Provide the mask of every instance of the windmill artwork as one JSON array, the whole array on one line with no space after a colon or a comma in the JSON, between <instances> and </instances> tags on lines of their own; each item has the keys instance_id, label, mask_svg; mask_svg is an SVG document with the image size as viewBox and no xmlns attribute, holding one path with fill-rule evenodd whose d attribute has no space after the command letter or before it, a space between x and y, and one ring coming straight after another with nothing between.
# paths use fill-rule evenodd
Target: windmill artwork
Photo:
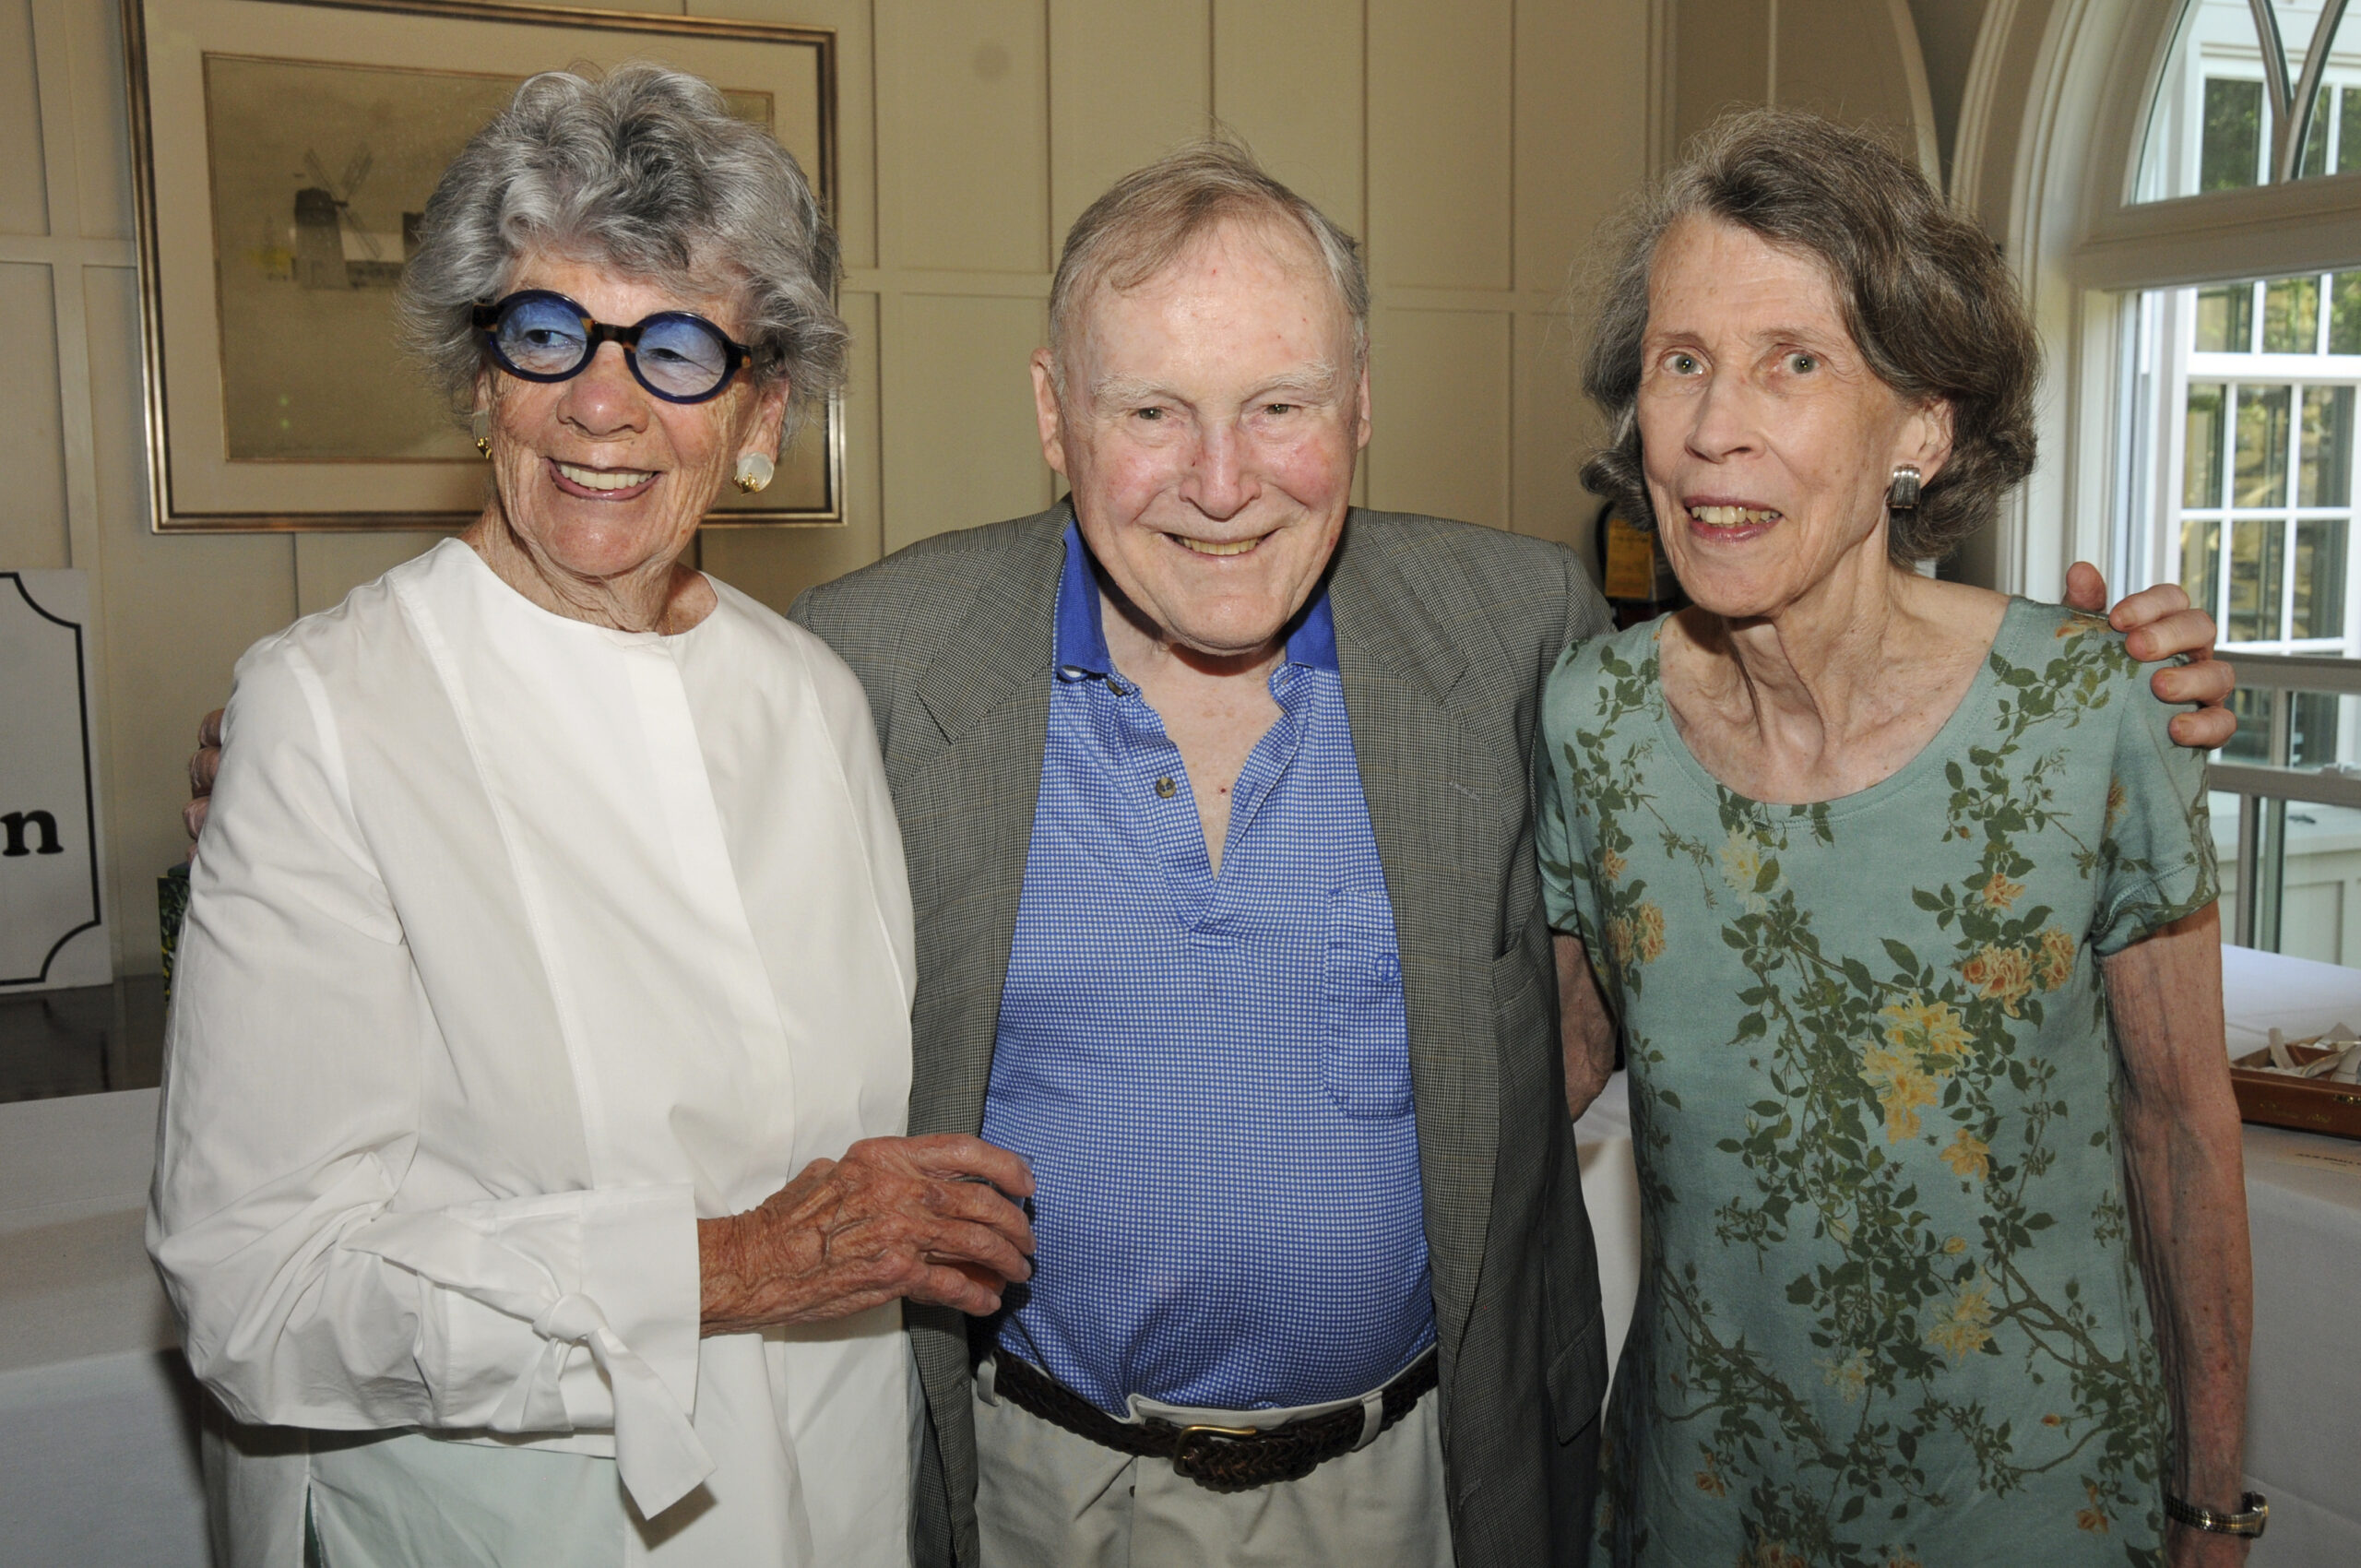
<instances>
[{"instance_id":1,"label":"windmill artwork","mask_svg":"<svg viewBox=\"0 0 2361 1568\"><path fill-rule=\"evenodd\" d=\"M303 167L313 182L294 191L292 219L295 244L291 260L296 280L305 289L391 288L398 284L404 267L416 249L417 227L423 214L415 211L402 212L398 235L374 233L355 216L351 203L374 164L374 155L364 145L355 153L341 175L332 181L315 150L306 148Z\"/></svg>"}]
</instances>

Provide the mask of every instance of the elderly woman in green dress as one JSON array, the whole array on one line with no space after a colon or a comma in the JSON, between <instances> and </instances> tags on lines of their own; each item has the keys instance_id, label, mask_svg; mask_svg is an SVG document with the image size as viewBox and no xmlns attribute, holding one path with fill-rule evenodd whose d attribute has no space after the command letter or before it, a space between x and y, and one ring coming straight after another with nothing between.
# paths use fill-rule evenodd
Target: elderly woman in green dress
<instances>
[{"instance_id":1,"label":"elderly woman in green dress","mask_svg":"<svg viewBox=\"0 0 2361 1568\"><path fill-rule=\"evenodd\" d=\"M1854 1565L2233 1562L2243 1551L2240 1443L2251 1297L2238 1132L2223 1042L2215 883L2200 754L2177 747L2124 640L2099 620L1918 574L1980 524L2031 466L2035 339L1992 244L1881 145L1808 116L1762 113L1726 123L1643 211L1606 303L1586 376L1617 436L1585 479L1656 528L1692 608L1568 651L1545 696L1541 850L1568 1002L1571 1081L1603 1082L1619 1028L1626 1046L1645 1239L1642 1297L1608 1412L1601 1553L1614 1562Z\"/></svg>"}]
</instances>

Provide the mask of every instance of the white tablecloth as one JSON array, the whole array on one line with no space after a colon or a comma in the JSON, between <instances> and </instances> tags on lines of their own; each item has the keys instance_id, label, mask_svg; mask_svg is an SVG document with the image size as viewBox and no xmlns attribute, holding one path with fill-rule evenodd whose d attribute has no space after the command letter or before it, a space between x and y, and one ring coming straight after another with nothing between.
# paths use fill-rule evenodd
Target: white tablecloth
<instances>
[{"instance_id":1,"label":"white tablecloth","mask_svg":"<svg viewBox=\"0 0 2361 1568\"><path fill-rule=\"evenodd\" d=\"M157 1090L147 1090L0 1105L0 1567L204 1568L209 1560L194 1438L199 1395L177 1348L174 1325L142 1243L142 1217L155 1137Z\"/></svg>"},{"instance_id":2,"label":"white tablecloth","mask_svg":"<svg viewBox=\"0 0 2361 1568\"><path fill-rule=\"evenodd\" d=\"M2226 1035L2230 1053L2235 1057L2266 1047L2269 1029L2278 1028L2290 1039L2318 1034L2339 1023L2361 1028L2361 970L2226 944L2223 948Z\"/></svg>"}]
</instances>

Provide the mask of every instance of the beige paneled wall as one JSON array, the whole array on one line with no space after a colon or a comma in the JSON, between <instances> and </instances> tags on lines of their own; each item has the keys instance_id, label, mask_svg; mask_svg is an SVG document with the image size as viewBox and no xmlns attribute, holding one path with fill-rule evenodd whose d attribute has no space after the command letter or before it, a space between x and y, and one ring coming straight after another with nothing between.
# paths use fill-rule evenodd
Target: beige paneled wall
<instances>
[{"instance_id":1,"label":"beige paneled wall","mask_svg":"<svg viewBox=\"0 0 2361 1568\"><path fill-rule=\"evenodd\" d=\"M1809 110L1839 120L1884 128L1902 144L1914 145L1925 171L1940 183L1941 175L1935 116L1910 0L1668 0L1672 12L1669 45L1673 63L1667 130L1675 149L1729 108L1762 104Z\"/></svg>"},{"instance_id":2,"label":"beige paneled wall","mask_svg":"<svg viewBox=\"0 0 2361 1568\"><path fill-rule=\"evenodd\" d=\"M1586 540L1593 505L1572 477L1589 431L1574 389L1575 335L1560 315L1569 271L1596 225L1644 172L1650 144L1652 22L1673 0L692 0L689 11L835 27L840 50L839 218L848 267L842 303L857 340L845 410L848 521L841 528L707 530L704 564L774 604L914 539L1040 507L1055 493L1035 438L1026 360L1042 337L1050 270L1063 228L1113 177L1216 123L1244 137L1273 170L1367 240L1375 291L1372 374L1378 422L1360 492L1371 505L1433 511L1569 540ZM179 855L183 764L196 717L219 701L243 647L420 550L433 535L158 537L148 531L137 309L119 25L113 0L0 0L0 328L8 352L0 460L12 480L0 516L0 566L77 565L93 574L113 920L125 969L155 968L153 881Z\"/></svg>"}]
</instances>

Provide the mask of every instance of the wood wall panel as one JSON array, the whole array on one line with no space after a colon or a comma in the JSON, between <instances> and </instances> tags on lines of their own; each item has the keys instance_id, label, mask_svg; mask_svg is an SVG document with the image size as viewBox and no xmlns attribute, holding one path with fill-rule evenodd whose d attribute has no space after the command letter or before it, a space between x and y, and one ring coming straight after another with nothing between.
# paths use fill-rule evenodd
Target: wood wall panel
<instances>
[{"instance_id":1,"label":"wood wall panel","mask_svg":"<svg viewBox=\"0 0 2361 1568\"><path fill-rule=\"evenodd\" d=\"M1513 0L1465 0L1441 6L1420 0L1370 0L1368 57L1369 240L1373 274L1384 285L1454 289L1501 289L1513 286L1512 197L1513 146L1513 94L1510 88L1514 43Z\"/></svg>"},{"instance_id":2,"label":"wood wall panel","mask_svg":"<svg viewBox=\"0 0 2361 1568\"><path fill-rule=\"evenodd\" d=\"M1050 0L1050 240L1053 251L1079 214L1117 179L1207 130L1211 105L1211 0Z\"/></svg>"},{"instance_id":3,"label":"wood wall panel","mask_svg":"<svg viewBox=\"0 0 2361 1568\"><path fill-rule=\"evenodd\" d=\"M1689 140L1729 107L1765 103L1772 89L1772 43L1769 0L1675 0L1674 46L1677 63L1671 107L1676 157Z\"/></svg>"},{"instance_id":4,"label":"wood wall panel","mask_svg":"<svg viewBox=\"0 0 2361 1568\"><path fill-rule=\"evenodd\" d=\"M1604 438L1604 425L1579 389L1581 340L1572 322L1556 313L1524 312L1515 316L1513 359L1515 411L1512 450L1512 529L1516 532L1566 543L1589 558L1597 500L1582 488L1578 473L1582 463Z\"/></svg>"},{"instance_id":5,"label":"wood wall panel","mask_svg":"<svg viewBox=\"0 0 2361 1568\"><path fill-rule=\"evenodd\" d=\"M1051 501L1051 474L1041 458L1029 381L1029 356L1046 333L1045 305L1038 300L912 293L892 302L882 324L885 359L884 380L884 547L888 552L933 534L1038 511Z\"/></svg>"},{"instance_id":6,"label":"wood wall panel","mask_svg":"<svg viewBox=\"0 0 2361 1568\"><path fill-rule=\"evenodd\" d=\"M1675 134L1681 144L1730 109L1767 103L1811 111L1844 122L1877 128L1934 175L1940 175L1937 129L1916 26L1905 0L1675 0L1670 94Z\"/></svg>"},{"instance_id":7,"label":"wood wall panel","mask_svg":"<svg viewBox=\"0 0 2361 1568\"><path fill-rule=\"evenodd\" d=\"M1379 509L1424 513L1504 528L1510 521L1511 315L1508 312L1380 309L1372 320L1372 440L1369 452L1370 505Z\"/></svg>"},{"instance_id":8,"label":"wood wall panel","mask_svg":"<svg viewBox=\"0 0 2361 1568\"><path fill-rule=\"evenodd\" d=\"M6 344L6 368L11 388L7 417L0 420L0 473L7 477L6 500L0 503L0 570L59 568L72 564L66 522L65 481L55 316L51 268L37 263L0 264L0 341Z\"/></svg>"},{"instance_id":9,"label":"wood wall panel","mask_svg":"<svg viewBox=\"0 0 2361 1568\"><path fill-rule=\"evenodd\" d=\"M0 156L0 232L25 235L45 235L49 230L30 0L0 0L0 148L25 150L24 156Z\"/></svg>"},{"instance_id":10,"label":"wood wall panel","mask_svg":"<svg viewBox=\"0 0 2361 1568\"><path fill-rule=\"evenodd\" d=\"M1623 0L1522 0L1517 9L1514 72L1516 285L1523 291L1562 291L1575 268L1587 259L1597 228L1631 193L1647 160L1647 121L1622 93L1601 89L1608 82L1644 83L1650 67L1647 7Z\"/></svg>"},{"instance_id":11,"label":"wood wall panel","mask_svg":"<svg viewBox=\"0 0 2361 1568\"><path fill-rule=\"evenodd\" d=\"M1930 151L1935 142L1930 103L1923 103L1924 70L1906 8L1897 7L1892 0L1812 0L1811 4L1781 5L1777 15L1779 74L1776 101L1784 107L1802 109L1883 132L1905 156L1916 156L1922 112ZM1939 154L1927 172L1940 176Z\"/></svg>"},{"instance_id":12,"label":"wood wall panel","mask_svg":"<svg viewBox=\"0 0 2361 1568\"><path fill-rule=\"evenodd\" d=\"M1214 115L1249 145L1265 168L1358 238L1365 234L1364 99L1365 13L1361 0L1302 0L1278 6L1257 0L1224 0L1213 16L1213 95Z\"/></svg>"},{"instance_id":13,"label":"wood wall panel","mask_svg":"<svg viewBox=\"0 0 2361 1568\"><path fill-rule=\"evenodd\" d=\"M967 0L951 6L920 0L877 0L876 20L878 50L877 117L880 259L883 267L1037 273L1050 267L1046 18L1041 0Z\"/></svg>"},{"instance_id":14,"label":"wood wall panel","mask_svg":"<svg viewBox=\"0 0 2361 1568\"><path fill-rule=\"evenodd\" d=\"M85 239L130 240L135 236L125 80L119 8L106 0L33 0L39 31L38 47L45 84L58 87L60 76L70 81L66 107L75 179L76 233ZM57 233L66 232L57 192L53 188L50 198ZM65 56L55 65L51 63L53 53Z\"/></svg>"}]
</instances>

